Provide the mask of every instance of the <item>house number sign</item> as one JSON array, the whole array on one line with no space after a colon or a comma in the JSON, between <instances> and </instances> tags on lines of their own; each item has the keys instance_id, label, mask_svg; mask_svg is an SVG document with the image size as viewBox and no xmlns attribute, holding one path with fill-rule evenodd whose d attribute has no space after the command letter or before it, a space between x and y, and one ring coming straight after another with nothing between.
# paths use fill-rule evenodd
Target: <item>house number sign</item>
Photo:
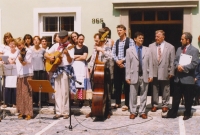
<instances>
[{"instance_id":1,"label":"house number sign","mask_svg":"<svg viewBox=\"0 0 200 135\"><path fill-rule=\"evenodd\" d=\"M103 23L103 18L93 18L92 20L92 24L99 24Z\"/></svg>"}]
</instances>

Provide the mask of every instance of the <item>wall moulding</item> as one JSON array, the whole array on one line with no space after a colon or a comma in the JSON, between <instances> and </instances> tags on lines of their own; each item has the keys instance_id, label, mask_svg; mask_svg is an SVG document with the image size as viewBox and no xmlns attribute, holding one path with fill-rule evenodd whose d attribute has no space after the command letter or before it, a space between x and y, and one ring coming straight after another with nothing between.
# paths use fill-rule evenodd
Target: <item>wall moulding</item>
<instances>
[{"instance_id":1,"label":"wall moulding","mask_svg":"<svg viewBox=\"0 0 200 135\"><path fill-rule=\"evenodd\" d=\"M199 0L133 0L135 1L131 0L113 0L112 2L115 10L116 9L133 9L138 8L136 9L141 8L186 8L197 7L199 2Z\"/></svg>"}]
</instances>

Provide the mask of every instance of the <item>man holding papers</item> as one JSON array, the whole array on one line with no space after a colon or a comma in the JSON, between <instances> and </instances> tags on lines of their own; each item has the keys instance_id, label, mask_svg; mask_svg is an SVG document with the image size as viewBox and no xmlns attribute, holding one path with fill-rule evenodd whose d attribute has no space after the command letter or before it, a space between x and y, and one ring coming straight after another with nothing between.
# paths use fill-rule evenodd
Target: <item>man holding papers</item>
<instances>
[{"instance_id":1,"label":"man holding papers","mask_svg":"<svg viewBox=\"0 0 200 135\"><path fill-rule=\"evenodd\" d=\"M198 63L199 51L195 47L191 45L192 40L192 36L190 33L186 32L182 34L181 39L182 47L179 47L176 53L174 64L176 72L175 77L175 87L174 91L173 96L172 108L169 111L166 116L163 116L163 118L175 118L177 115L178 110L181 97L183 94L185 101L185 110L183 120L186 120L190 118L191 116L191 107L193 102L194 92L195 89L194 88L195 80L194 82L195 76L195 69ZM180 60L183 54L189 55L186 57L188 57L187 62L181 62ZM190 56L193 59L189 59ZM183 64L185 63L186 65Z\"/></svg>"}]
</instances>

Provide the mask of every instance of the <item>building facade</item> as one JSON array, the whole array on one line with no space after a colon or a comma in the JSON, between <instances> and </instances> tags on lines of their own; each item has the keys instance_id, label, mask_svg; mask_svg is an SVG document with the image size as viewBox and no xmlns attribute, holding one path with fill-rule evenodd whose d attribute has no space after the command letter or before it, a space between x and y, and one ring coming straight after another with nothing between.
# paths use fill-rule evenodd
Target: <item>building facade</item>
<instances>
[{"instance_id":1,"label":"building facade","mask_svg":"<svg viewBox=\"0 0 200 135\"><path fill-rule=\"evenodd\" d=\"M191 32L193 36L193 45L199 48L198 37L200 35L199 28L200 30L199 0L34 0L30 1L24 0L0 0L0 43L4 42L2 40L4 33L11 32L14 37L22 37L26 34L37 35L41 36L46 36L51 43L54 32L58 32L62 29L65 29L69 31L76 31L85 35L85 43L89 48L90 53L94 44L93 40L93 36L102 26L102 21L111 29L112 33L111 38L115 40L119 37L116 32L116 26L119 24L124 24L127 28L127 34L132 38L134 32L139 31L143 32L145 35L145 45L147 46L154 41L154 31L158 29L163 29L166 33L166 40L172 43L176 48L181 45L180 40L181 32L186 31Z\"/></svg>"}]
</instances>

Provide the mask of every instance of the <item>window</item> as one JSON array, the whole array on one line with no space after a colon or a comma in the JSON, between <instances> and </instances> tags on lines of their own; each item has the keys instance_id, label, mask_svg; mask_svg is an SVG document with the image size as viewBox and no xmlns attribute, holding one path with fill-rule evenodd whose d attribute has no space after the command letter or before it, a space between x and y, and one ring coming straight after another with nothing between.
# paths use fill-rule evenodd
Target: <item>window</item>
<instances>
[{"instance_id":1,"label":"window","mask_svg":"<svg viewBox=\"0 0 200 135\"><path fill-rule=\"evenodd\" d=\"M165 23L172 24L182 24L183 20L183 10L181 9L156 9L152 10L130 10L130 24L167 24Z\"/></svg>"},{"instance_id":2,"label":"window","mask_svg":"<svg viewBox=\"0 0 200 135\"><path fill-rule=\"evenodd\" d=\"M38 35L41 37L46 37L47 39L48 44L54 43L53 42L53 38L54 34L59 32L61 30L67 30L70 34L70 32L75 31L79 33L81 33L81 7L62 7L56 8L56 7L54 8L35 8L33 12L34 12L34 35Z\"/></svg>"},{"instance_id":3,"label":"window","mask_svg":"<svg viewBox=\"0 0 200 135\"><path fill-rule=\"evenodd\" d=\"M69 33L73 31L74 31L74 16L68 16L58 15L54 16L48 15L44 15L43 14L42 19L41 23L42 21L41 37L46 37L48 44L49 46L52 42L53 44L53 36L55 33L59 33L59 31L63 30L67 30Z\"/></svg>"},{"instance_id":4,"label":"window","mask_svg":"<svg viewBox=\"0 0 200 135\"><path fill-rule=\"evenodd\" d=\"M74 31L74 17L72 16L66 17L68 16L62 16L52 17L44 16L43 19L43 32L57 32L61 30Z\"/></svg>"}]
</instances>

